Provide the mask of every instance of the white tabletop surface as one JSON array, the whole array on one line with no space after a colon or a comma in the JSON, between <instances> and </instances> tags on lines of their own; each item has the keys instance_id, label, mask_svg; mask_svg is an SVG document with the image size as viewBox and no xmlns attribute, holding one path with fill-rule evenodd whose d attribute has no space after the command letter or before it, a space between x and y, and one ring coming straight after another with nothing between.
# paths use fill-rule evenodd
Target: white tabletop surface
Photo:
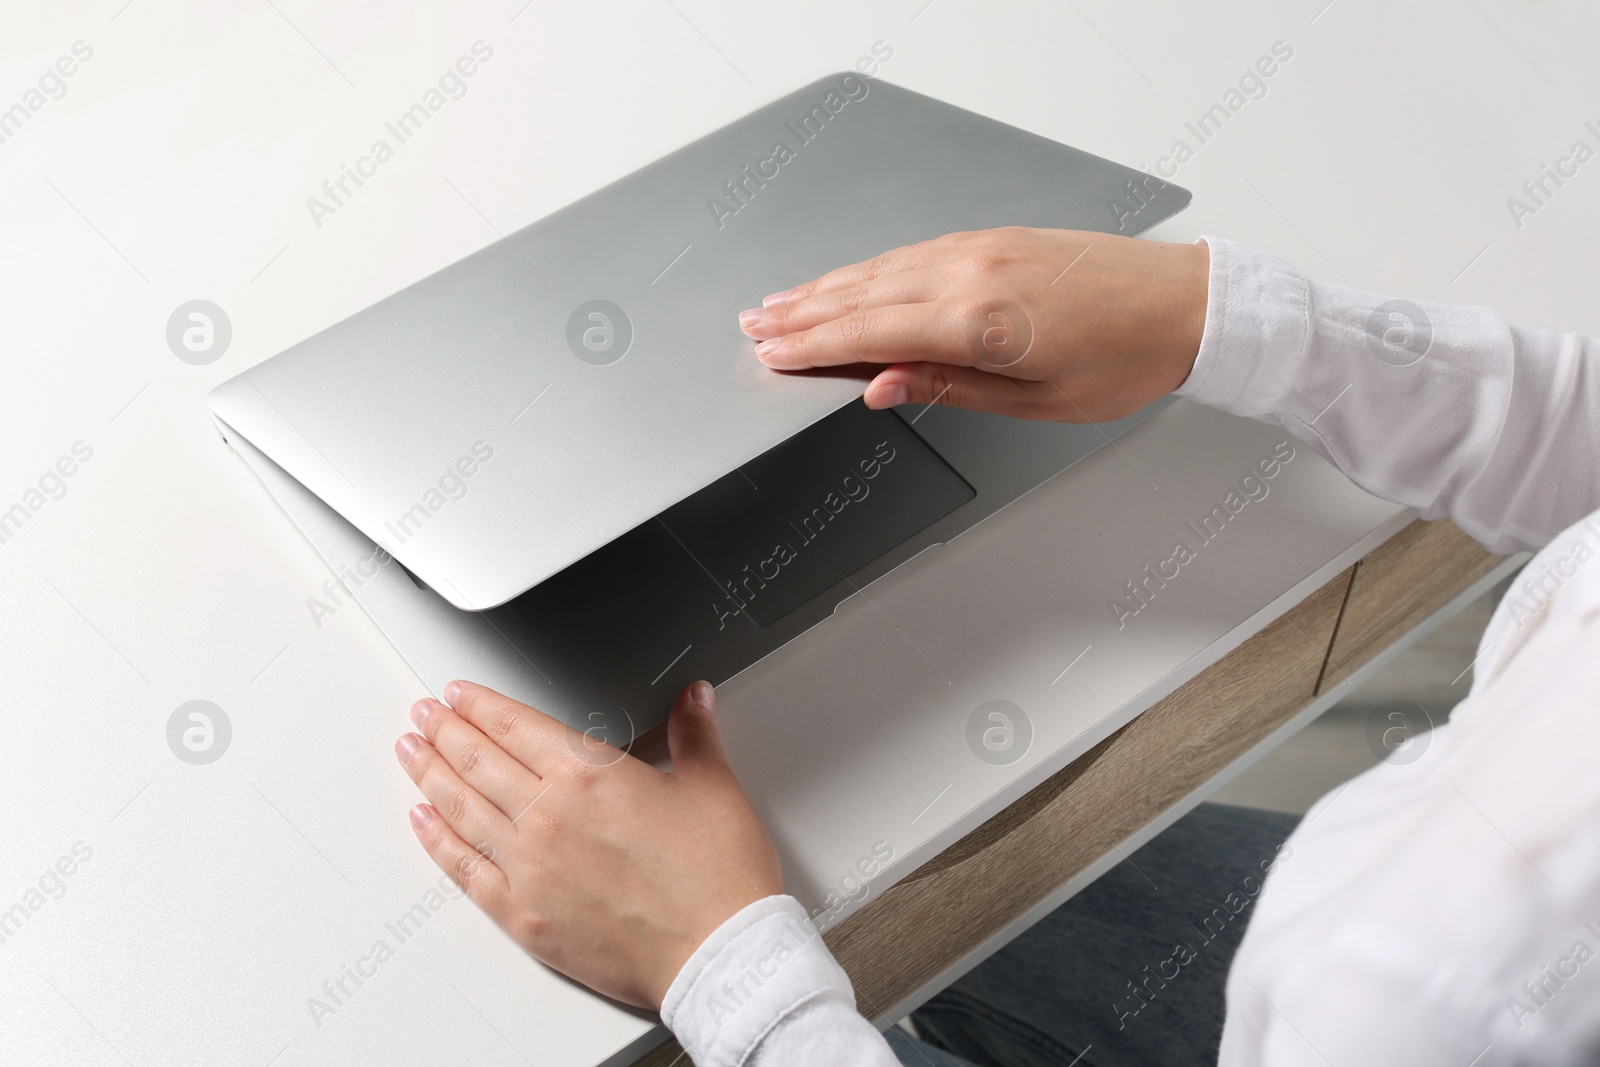
<instances>
[{"instance_id":1,"label":"white tabletop surface","mask_svg":"<svg viewBox=\"0 0 1600 1067\"><path fill-rule=\"evenodd\" d=\"M405 822L416 794L389 750L422 686L358 607L316 622L307 607L329 573L213 429L201 398L217 382L445 264L807 81L888 47L877 75L1116 160L1156 168L1180 139L1194 151L1170 177L1195 192L1194 206L1153 236L1229 235L1279 252L1318 278L1419 298L1492 304L1524 324L1600 331L1591 291L1600 161L1590 162L1518 221L1506 201L1582 141L1600 148L1600 73L1591 60L1600 12L1575 0L1531 6L1507 0L1245 0L1222 4L865 2L754 5L696 0L443 4L109 0L91 4L15 6L0 16L0 109L24 105L1 145L0 513L20 503L27 516L0 541L0 807L7 823L0 863L0 1062L77 1064L598 1063L654 1036L651 1021L601 1002L525 957L467 902L447 902L403 942L385 926L428 895L438 876ZM1304 450L1123 630L1106 603L1284 438L1274 430L1180 403L955 543L929 552L842 605L833 619L724 687L721 716L731 757L779 842L794 892L812 908L880 841L897 856L875 893L1197 672L1408 521ZM493 56L335 212L313 219L308 203L479 40ZM165 340L168 316L194 298L219 304L233 326L229 349L207 366L178 360ZM981 763L966 745L971 712L995 698L1024 709L1033 738L1008 766ZM191 766L168 748L168 718L191 699L223 708L232 737L215 762ZM1281 41L1292 53L1206 144L1187 129ZM384 939L392 951L333 1014L314 1019L307 1002ZM72 76L27 94L80 41Z\"/></svg>"}]
</instances>

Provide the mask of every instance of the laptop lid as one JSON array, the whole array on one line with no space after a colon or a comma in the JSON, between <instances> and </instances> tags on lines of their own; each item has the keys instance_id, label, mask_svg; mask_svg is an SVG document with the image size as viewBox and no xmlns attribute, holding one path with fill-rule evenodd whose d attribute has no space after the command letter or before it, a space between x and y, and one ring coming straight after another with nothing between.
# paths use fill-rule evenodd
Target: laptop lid
<instances>
[{"instance_id":1,"label":"laptop lid","mask_svg":"<svg viewBox=\"0 0 1600 1067\"><path fill-rule=\"evenodd\" d=\"M859 397L866 381L850 371L788 376L762 367L736 323L736 313L773 291L893 247L955 231L1017 224L1138 234L1187 206L1189 192L1148 175L890 84L846 72L816 81L441 270L218 386L207 399L214 414L458 608L480 610L501 605Z\"/></svg>"}]
</instances>

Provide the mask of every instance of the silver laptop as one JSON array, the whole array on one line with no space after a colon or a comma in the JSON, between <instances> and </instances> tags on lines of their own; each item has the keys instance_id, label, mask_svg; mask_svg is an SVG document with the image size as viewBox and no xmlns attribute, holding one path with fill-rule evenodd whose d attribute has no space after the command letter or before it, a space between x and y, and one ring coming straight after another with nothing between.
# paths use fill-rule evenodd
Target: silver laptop
<instances>
[{"instance_id":1,"label":"silver laptop","mask_svg":"<svg viewBox=\"0 0 1600 1067\"><path fill-rule=\"evenodd\" d=\"M947 542L1152 413L1094 426L1027 423L940 407L873 413L858 401L867 378L853 370L795 375L765 369L735 319L767 294L897 246L956 231L1015 224L1137 234L1184 208L1190 193L1160 179L889 84L848 73L823 78L530 225L225 382L208 397L217 425L337 575L306 606L316 624L354 600L364 606L432 690L459 676L481 681L619 745L661 721L680 686L701 676L720 684L830 615L838 603L932 544Z\"/></svg>"}]
</instances>

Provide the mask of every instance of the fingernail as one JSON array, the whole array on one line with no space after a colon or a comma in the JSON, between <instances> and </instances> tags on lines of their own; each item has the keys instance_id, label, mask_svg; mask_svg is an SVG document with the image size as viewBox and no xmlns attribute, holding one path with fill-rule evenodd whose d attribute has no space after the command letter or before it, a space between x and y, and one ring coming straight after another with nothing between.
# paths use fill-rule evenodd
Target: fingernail
<instances>
[{"instance_id":1,"label":"fingernail","mask_svg":"<svg viewBox=\"0 0 1600 1067\"><path fill-rule=\"evenodd\" d=\"M691 702L709 711L714 707L714 691L712 686L703 680L692 683L689 694Z\"/></svg>"},{"instance_id":2,"label":"fingernail","mask_svg":"<svg viewBox=\"0 0 1600 1067\"><path fill-rule=\"evenodd\" d=\"M761 342L756 346L755 351L758 357L765 359L777 351L783 343L784 338L772 338Z\"/></svg>"},{"instance_id":3,"label":"fingernail","mask_svg":"<svg viewBox=\"0 0 1600 1067\"><path fill-rule=\"evenodd\" d=\"M405 734L398 739L395 746L395 752L402 766L408 766L411 758L421 743L419 738L412 734Z\"/></svg>"},{"instance_id":4,"label":"fingernail","mask_svg":"<svg viewBox=\"0 0 1600 1067\"><path fill-rule=\"evenodd\" d=\"M872 392L871 406L878 409L893 407L905 404L909 399L907 387L903 384L897 383L892 383L878 387Z\"/></svg>"},{"instance_id":5,"label":"fingernail","mask_svg":"<svg viewBox=\"0 0 1600 1067\"><path fill-rule=\"evenodd\" d=\"M419 831L424 829L431 822L433 815L428 804L419 804L410 809L409 815L412 825Z\"/></svg>"},{"instance_id":6,"label":"fingernail","mask_svg":"<svg viewBox=\"0 0 1600 1067\"><path fill-rule=\"evenodd\" d=\"M423 730L429 713L429 709L426 701L419 701L410 708L410 718L419 730Z\"/></svg>"},{"instance_id":7,"label":"fingernail","mask_svg":"<svg viewBox=\"0 0 1600 1067\"><path fill-rule=\"evenodd\" d=\"M760 309L749 309L739 313L738 320L741 328L747 330L753 327L761 321L764 317L764 312Z\"/></svg>"},{"instance_id":8,"label":"fingernail","mask_svg":"<svg viewBox=\"0 0 1600 1067\"><path fill-rule=\"evenodd\" d=\"M769 307L789 302L791 298L791 290L784 290L764 297L762 303L763 307Z\"/></svg>"},{"instance_id":9,"label":"fingernail","mask_svg":"<svg viewBox=\"0 0 1600 1067\"><path fill-rule=\"evenodd\" d=\"M443 689L444 702L453 707L455 704L460 691L460 681L451 681L446 684Z\"/></svg>"}]
</instances>

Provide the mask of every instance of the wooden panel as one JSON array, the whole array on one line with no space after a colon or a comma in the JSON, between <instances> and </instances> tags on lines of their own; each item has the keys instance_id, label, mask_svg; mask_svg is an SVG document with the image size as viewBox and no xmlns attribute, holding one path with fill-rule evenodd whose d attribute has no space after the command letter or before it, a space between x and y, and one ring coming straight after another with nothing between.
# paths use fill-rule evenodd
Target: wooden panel
<instances>
[{"instance_id":1,"label":"wooden panel","mask_svg":"<svg viewBox=\"0 0 1600 1067\"><path fill-rule=\"evenodd\" d=\"M1473 582L1494 568L1503 557L1492 555L1447 520L1414 523L1358 563L1348 599L1318 692L1333 688L1388 645L1427 618Z\"/></svg>"},{"instance_id":2,"label":"wooden panel","mask_svg":"<svg viewBox=\"0 0 1600 1067\"><path fill-rule=\"evenodd\" d=\"M899 883L828 934L826 940L855 983L860 1009L870 1015L910 994L1216 774L1310 702L1352 573L1348 570L1190 682Z\"/></svg>"}]
</instances>

